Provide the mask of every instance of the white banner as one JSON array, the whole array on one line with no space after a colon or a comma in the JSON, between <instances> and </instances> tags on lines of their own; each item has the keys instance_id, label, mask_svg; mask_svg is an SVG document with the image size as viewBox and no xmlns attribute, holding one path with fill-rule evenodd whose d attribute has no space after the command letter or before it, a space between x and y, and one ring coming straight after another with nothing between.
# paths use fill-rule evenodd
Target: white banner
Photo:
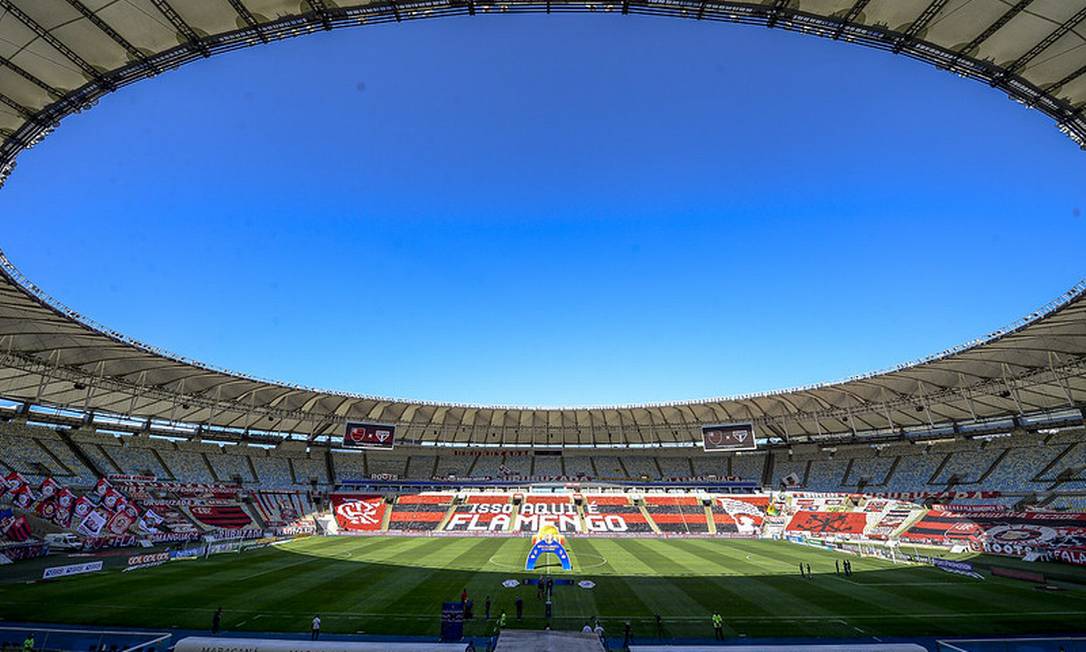
<instances>
[{"instance_id":1,"label":"white banner","mask_svg":"<svg viewBox=\"0 0 1086 652\"><path fill-rule=\"evenodd\" d=\"M80 523L77 527L77 531L88 536L97 537L108 520L106 516L100 510L96 509L90 512Z\"/></svg>"},{"instance_id":2,"label":"white banner","mask_svg":"<svg viewBox=\"0 0 1086 652\"><path fill-rule=\"evenodd\" d=\"M103 567L103 561L97 561L78 564L46 568L43 573L43 579L53 579L73 575L100 571Z\"/></svg>"}]
</instances>

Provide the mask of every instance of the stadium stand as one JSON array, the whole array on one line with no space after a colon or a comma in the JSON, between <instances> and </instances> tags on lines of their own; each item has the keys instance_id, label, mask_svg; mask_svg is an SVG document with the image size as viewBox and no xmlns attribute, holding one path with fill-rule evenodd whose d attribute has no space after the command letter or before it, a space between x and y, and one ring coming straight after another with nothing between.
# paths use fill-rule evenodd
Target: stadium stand
<instances>
[{"instance_id":1,"label":"stadium stand","mask_svg":"<svg viewBox=\"0 0 1086 652\"><path fill-rule=\"evenodd\" d=\"M171 477L185 479L185 481L203 483L213 483L217 480L212 474L210 464L206 459L201 451L203 447L199 447L194 450L189 448L192 444L187 442L165 444L160 451L160 456Z\"/></svg>"},{"instance_id":2,"label":"stadium stand","mask_svg":"<svg viewBox=\"0 0 1086 652\"><path fill-rule=\"evenodd\" d=\"M498 476L502 476L516 478L528 478L531 474L531 468L533 457L526 455L506 455L499 470Z\"/></svg>"},{"instance_id":3,"label":"stadium stand","mask_svg":"<svg viewBox=\"0 0 1086 652\"><path fill-rule=\"evenodd\" d=\"M294 454L288 457L295 485L308 485L312 484L325 485L329 484L327 465L324 452L310 452L302 455Z\"/></svg>"},{"instance_id":4,"label":"stadium stand","mask_svg":"<svg viewBox=\"0 0 1086 652\"><path fill-rule=\"evenodd\" d=\"M374 477L382 475L390 476L396 478L406 478L407 458L403 456L385 452L374 452L366 455L366 459L369 477Z\"/></svg>"},{"instance_id":5,"label":"stadium stand","mask_svg":"<svg viewBox=\"0 0 1086 652\"><path fill-rule=\"evenodd\" d=\"M618 457L602 455L595 457L593 461L597 472L597 479L605 480L616 479L627 479L628 475L621 462Z\"/></svg>"},{"instance_id":6,"label":"stadium stand","mask_svg":"<svg viewBox=\"0 0 1086 652\"><path fill-rule=\"evenodd\" d=\"M533 468L531 473L532 477L541 478L556 478L563 475L562 464L562 459L560 456L546 455L537 455L533 457Z\"/></svg>"},{"instance_id":7,"label":"stadium stand","mask_svg":"<svg viewBox=\"0 0 1086 652\"><path fill-rule=\"evenodd\" d=\"M397 498L390 517L389 530L412 531L427 531L437 529L452 504L454 496L450 494L410 494L402 495Z\"/></svg>"},{"instance_id":8,"label":"stadium stand","mask_svg":"<svg viewBox=\"0 0 1086 652\"><path fill-rule=\"evenodd\" d=\"M500 493L489 493L485 494L469 494L462 503L455 506L445 531L462 531L484 529L489 526L496 516L512 513L511 495ZM458 515L462 515L462 519L454 518Z\"/></svg>"},{"instance_id":9,"label":"stadium stand","mask_svg":"<svg viewBox=\"0 0 1086 652\"><path fill-rule=\"evenodd\" d=\"M695 475L688 457L661 457L656 458L662 478L687 478Z\"/></svg>"},{"instance_id":10,"label":"stadium stand","mask_svg":"<svg viewBox=\"0 0 1086 652\"><path fill-rule=\"evenodd\" d=\"M256 449L249 452L249 458L258 481L264 488L287 488L294 485L288 461L269 450Z\"/></svg>"},{"instance_id":11,"label":"stadium stand","mask_svg":"<svg viewBox=\"0 0 1086 652\"><path fill-rule=\"evenodd\" d=\"M647 495L644 499L646 510L652 520L661 532L696 533L705 533L709 531L704 507L700 498L696 496L661 496Z\"/></svg>"},{"instance_id":12,"label":"stadium stand","mask_svg":"<svg viewBox=\"0 0 1086 652\"><path fill-rule=\"evenodd\" d=\"M622 459L621 463L626 471L626 477L630 479L660 479L662 475L654 457L632 456L627 456Z\"/></svg>"},{"instance_id":13,"label":"stadium stand","mask_svg":"<svg viewBox=\"0 0 1086 652\"><path fill-rule=\"evenodd\" d=\"M727 472L727 457L716 455L711 456L694 456L690 458L695 477L707 477L711 476L722 477L729 475Z\"/></svg>"},{"instance_id":14,"label":"stadium stand","mask_svg":"<svg viewBox=\"0 0 1086 652\"><path fill-rule=\"evenodd\" d=\"M736 476L744 480L757 482L761 482L764 470L766 458L765 454L760 453L754 454L746 454L733 456L730 461L731 465L729 475Z\"/></svg>"},{"instance_id":15,"label":"stadium stand","mask_svg":"<svg viewBox=\"0 0 1086 652\"><path fill-rule=\"evenodd\" d=\"M615 515L622 518L629 532L652 532L653 529L643 513L631 503L629 497L622 495L585 495L585 514Z\"/></svg>"},{"instance_id":16,"label":"stadium stand","mask_svg":"<svg viewBox=\"0 0 1086 652\"><path fill-rule=\"evenodd\" d=\"M237 453L234 447L221 446L218 452L207 453L206 457L216 478L220 481L241 484L254 483L255 479L245 456Z\"/></svg>"},{"instance_id":17,"label":"stadium stand","mask_svg":"<svg viewBox=\"0 0 1086 652\"><path fill-rule=\"evenodd\" d=\"M583 456L566 456L564 460L566 475L575 478L587 478L595 476L591 463L590 458Z\"/></svg>"},{"instance_id":18,"label":"stadium stand","mask_svg":"<svg viewBox=\"0 0 1086 652\"><path fill-rule=\"evenodd\" d=\"M472 470L472 477L477 478L493 478L498 477L502 465L503 455L483 454L479 456Z\"/></svg>"},{"instance_id":19,"label":"stadium stand","mask_svg":"<svg viewBox=\"0 0 1086 652\"><path fill-rule=\"evenodd\" d=\"M436 469L433 475L436 478L464 478L468 477L474 463L478 460L478 456L456 455L438 456Z\"/></svg>"},{"instance_id":20,"label":"stadium stand","mask_svg":"<svg viewBox=\"0 0 1086 652\"><path fill-rule=\"evenodd\" d=\"M329 454L332 459L332 463L335 470L336 476L335 481L338 482L360 480L367 477L366 468L366 455L358 451L352 451L332 450Z\"/></svg>"}]
</instances>

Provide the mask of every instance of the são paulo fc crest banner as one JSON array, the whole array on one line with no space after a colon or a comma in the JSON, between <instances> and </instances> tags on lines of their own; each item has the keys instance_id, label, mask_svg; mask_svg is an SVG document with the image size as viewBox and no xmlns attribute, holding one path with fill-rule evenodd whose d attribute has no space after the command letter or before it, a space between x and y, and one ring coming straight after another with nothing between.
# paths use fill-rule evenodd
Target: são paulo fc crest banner
<instances>
[{"instance_id":1,"label":"s\u00e3o paulo fc crest banner","mask_svg":"<svg viewBox=\"0 0 1086 652\"><path fill-rule=\"evenodd\" d=\"M749 422L739 423L708 425L702 427L703 439L703 449L709 452L744 450L752 450L757 448L753 424Z\"/></svg>"},{"instance_id":2,"label":"s\u00e3o paulo fc crest banner","mask_svg":"<svg viewBox=\"0 0 1086 652\"><path fill-rule=\"evenodd\" d=\"M377 531L381 529L386 508L384 497L377 495L354 495L340 494L330 497L338 527L350 531Z\"/></svg>"},{"instance_id":3,"label":"s\u00e3o paulo fc crest banner","mask_svg":"<svg viewBox=\"0 0 1086 652\"><path fill-rule=\"evenodd\" d=\"M347 422L343 442L344 447L388 449L393 449L395 436L395 427L391 425Z\"/></svg>"}]
</instances>

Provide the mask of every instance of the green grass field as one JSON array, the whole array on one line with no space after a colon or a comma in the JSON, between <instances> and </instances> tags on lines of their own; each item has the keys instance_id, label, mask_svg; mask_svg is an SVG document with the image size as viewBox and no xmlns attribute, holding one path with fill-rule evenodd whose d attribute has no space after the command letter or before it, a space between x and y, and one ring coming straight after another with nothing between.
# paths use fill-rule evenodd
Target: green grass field
<instances>
[{"instance_id":1,"label":"green grass field","mask_svg":"<svg viewBox=\"0 0 1086 652\"><path fill-rule=\"evenodd\" d=\"M832 637L1067 633L1086 630L1086 589L1075 585L1061 591L1043 591L1023 582L999 578L971 579L928 568L846 556L783 542L700 539L581 539L570 541L575 571L566 574L554 565L544 568L548 574L595 581L594 589L558 585L555 591L555 629L579 629L588 618L599 616L610 633L618 633L624 620L632 620L635 635L655 636L654 614L661 615L667 637L712 637L709 613L720 610L729 636L770 637ZM325 631L342 633L437 634L441 602L456 599L465 587L475 601L476 620L467 626L468 634L488 634L492 626L482 621L484 596L492 596L494 615L506 610L513 626L542 627L543 608L534 586L502 587L502 580L530 577L521 570L530 541L522 538L310 538L284 545L123 573L115 570L46 583L0 583L0 614L5 620L121 626L206 628L216 607L223 606L225 629L261 631L305 631L313 614L321 615ZM834 574L834 559L853 559L855 575L848 579ZM525 601L525 619L517 624L512 603L518 594ZM810 563L816 577L803 580L797 571L799 563Z\"/></svg>"}]
</instances>

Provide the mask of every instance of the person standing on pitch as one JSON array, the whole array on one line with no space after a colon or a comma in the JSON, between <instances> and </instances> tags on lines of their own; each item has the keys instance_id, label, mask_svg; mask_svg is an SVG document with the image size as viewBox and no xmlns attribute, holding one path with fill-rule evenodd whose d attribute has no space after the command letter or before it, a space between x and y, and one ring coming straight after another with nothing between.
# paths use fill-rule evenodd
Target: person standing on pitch
<instances>
[{"instance_id":1,"label":"person standing on pitch","mask_svg":"<svg viewBox=\"0 0 1086 652\"><path fill-rule=\"evenodd\" d=\"M321 620L319 615L315 615L312 621L311 630L311 640L318 640L320 634Z\"/></svg>"},{"instance_id":2,"label":"person standing on pitch","mask_svg":"<svg viewBox=\"0 0 1086 652\"><path fill-rule=\"evenodd\" d=\"M835 574L840 575L840 564L839 560L835 560Z\"/></svg>"},{"instance_id":3,"label":"person standing on pitch","mask_svg":"<svg viewBox=\"0 0 1086 652\"><path fill-rule=\"evenodd\" d=\"M657 639L662 639L664 638L663 634L662 619L659 614L655 614L656 634Z\"/></svg>"},{"instance_id":4,"label":"person standing on pitch","mask_svg":"<svg viewBox=\"0 0 1086 652\"><path fill-rule=\"evenodd\" d=\"M490 620L491 606L491 599L488 594L485 599L484 605L485 619L489 621Z\"/></svg>"},{"instance_id":5,"label":"person standing on pitch","mask_svg":"<svg viewBox=\"0 0 1086 652\"><path fill-rule=\"evenodd\" d=\"M211 630L212 634L218 634L220 630L222 613L222 607L220 606L213 614Z\"/></svg>"},{"instance_id":6,"label":"person standing on pitch","mask_svg":"<svg viewBox=\"0 0 1086 652\"><path fill-rule=\"evenodd\" d=\"M518 621L523 619L523 608L524 606L522 598L518 596L515 601L516 616Z\"/></svg>"},{"instance_id":7,"label":"person standing on pitch","mask_svg":"<svg viewBox=\"0 0 1086 652\"><path fill-rule=\"evenodd\" d=\"M810 564L808 563L806 566L807 579L811 579L813 577Z\"/></svg>"},{"instance_id":8,"label":"person standing on pitch","mask_svg":"<svg viewBox=\"0 0 1086 652\"><path fill-rule=\"evenodd\" d=\"M631 624L629 620L624 622L624 633L623 648L628 649L632 640L632 629Z\"/></svg>"},{"instance_id":9,"label":"person standing on pitch","mask_svg":"<svg viewBox=\"0 0 1086 652\"><path fill-rule=\"evenodd\" d=\"M799 568L801 575L801 577L805 577L804 566L802 562L799 564Z\"/></svg>"}]
</instances>

